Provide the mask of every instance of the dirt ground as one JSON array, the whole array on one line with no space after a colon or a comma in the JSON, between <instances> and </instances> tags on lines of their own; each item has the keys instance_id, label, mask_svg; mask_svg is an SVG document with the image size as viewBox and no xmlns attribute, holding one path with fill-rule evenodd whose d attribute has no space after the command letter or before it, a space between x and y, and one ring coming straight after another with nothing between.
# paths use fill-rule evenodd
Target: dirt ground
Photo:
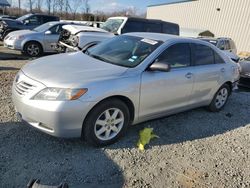
<instances>
[{"instance_id":1,"label":"dirt ground","mask_svg":"<svg viewBox=\"0 0 250 188\"><path fill-rule=\"evenodd\" d=\"M95 187L166 187L181 187L185 188L200 187L250 187L250 95L248 91L237 90L233 93L224 110L218 113L211 113L201 108L137 125L130 128L127 135L116 144L103 148L92 148L80 139L60 139L49 136L36 130L29 126L22 123L17 120L11 98L11 85L15 74L29 59L16 52L4 49L0 43L0 187L7 188L15 187L20 188L26 187L26 185L31 178L40 178L42 183L53 185L63 182L67 182L70 188ZM136 148L139 131L145 127L153 127L155 132L160 138L153 140L143 153Z\"/></svg>"}]
</instances>

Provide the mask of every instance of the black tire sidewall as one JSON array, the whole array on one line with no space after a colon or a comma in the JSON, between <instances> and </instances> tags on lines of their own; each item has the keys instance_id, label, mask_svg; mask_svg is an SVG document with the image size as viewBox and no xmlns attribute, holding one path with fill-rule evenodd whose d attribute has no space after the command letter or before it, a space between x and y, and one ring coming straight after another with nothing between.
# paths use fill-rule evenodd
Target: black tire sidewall
<instances>
[{"instance_id":1,"label":"black tire sidewall","mask_svg":"<svg viewBox=\"0 0 250 188\"><path fill-rule=\"evenodd\" d=\"M99 104L96 105L89 113L83 125L83 132L82 134L85 140L90 144L94 146L105 146L111 144L115 142L124 135L128 127L130 120L130 115L129 110L126 104L120 100L118 99L111 99L113 100L108 100L104 101ZM101 140L96 137L94 129L95 129L95 123L97 119L105 110L109 109L112 108L116 108L120 109L123 113L124 117L124 124L120 132L113 139L105 141Z\"/></svg>"},{"instance_id":2,"label":"black tire sidewall","mask_svg":"<svg viewBox=\"0 0 250 188\"><path fill-rule=\"evenodd\" d=\"M218 112L223 109L227 102L230 95L230 86L229 88L228 84L223 84L225 85L221 86L214 96L213 100L212 101L209 106L209 110L213 112ZM226 88L228 92L228 95L226 100L223 106L219 108L217 108L215 104L216 102L216 98L218 94L223 88Z\"/></svg>"},{"instance_id":3,"label":"black tire sidewall","mask_svg":"<svg viewBox=\"0 0 250 188\"><path fill-rule=\"evenodd\" d=\"M41 46L38 42L29 42L25 44L24 49L24 53L29 56L32 57L37 57L41 56L41 55L43 52L43 50ZM27 51L28 46L33 44L36 44L38 46L39 50L39 51L38 55L34 56L35 55L30 55Z\"/></svg>"}]
</instances>

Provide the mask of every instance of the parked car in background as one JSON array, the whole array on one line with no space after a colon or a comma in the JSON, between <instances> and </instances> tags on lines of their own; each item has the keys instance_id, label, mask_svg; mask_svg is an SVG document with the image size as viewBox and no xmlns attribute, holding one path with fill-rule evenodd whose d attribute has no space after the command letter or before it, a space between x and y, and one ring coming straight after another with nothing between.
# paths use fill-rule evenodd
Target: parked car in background
<instances>
[{"instance_id":1,"label":"parked car in background","mask_svg":"<svg viewBox=\"0 0 250 188\"><path fill-rule=\"evenodd\" d=\"M6 18L0 19L0 40L4 40L4 39L10 32L18 30L29 29L33 29L38 26L51 21L59 21L59 17L49 15L39 14L28 14L13 20L15 19L8 19Z\"/></svg>"},{"instance_id":2,"label":"parked car in background","mask_svg":"<svg viewBox=\"0 0 250 188\"><path fill-rule=\"evenodd\" d=\"M236 64L216 47L200 40L184 38L171 35L152 33L128 33L102 42L93 47L82 52L68 53L49 56L35 60L25 65L15 77L12 90L13 102L20 117L34 127L48 134L59 137L78 137L83 136L87 142L96 146L111 144L124 135L129 125L138 123L202 106L207 106L210 110L215 112L221 110L227 101L235 82L239 77L239 72Z\"/></svg>"},{"instance_id":3,"label":"parked car in background","mask_svg":"<svg viewBox=\"0 0 250 188\"><path fill-rule=\"evenodd\" d=\"M56 21L53 22L49 22L39 26L32 30L21 30L12 32L7 35L4 40L4 46L10 49L17 50L18 50L29 56L36 57L41 55L46 52L56 52L54 48L50 45L58 41L63 25L68 24L70 23L66 22L62 22ZM70 24L74 25L74 22Z\"/></svg>"},{"instance_id":4,"label":"parked car in background","mask_svg":"<svg viewBox=\"0 0 250 188\"><path fill-rule=\"evenodd\" d=\"M179 35L179 25L177 24L160 20L149 19L130 17L110 17L106 22L105 21L101 27L101 28L109 32L120 35L121 34L132 32L148 32L163 33L168 34Z\"/></svg>"},{"instance_id":5,"label":"parked car in background","mask_svg":"<svg viewBox=\"0 0 250 188\"><path fill-rule=\"evenodd\" d=\"M108 32L105 30L98 28L86 26L68 25L63 25L63 30L60 35L59 40L54 46L55 49L60 52L76 51L81 50L86 45L93 42L99 42L104 40L116 36L112 33Z\"/></svg>"},{"instance_id":6,"label":"parked car in background","mask_svg":"<svg viewBox=\"0 0 250 188\"><path fill-rule=\"evenodd\" d=\"M11 19L16 19L16 17L14 16L4 15L0 15L0 20L4 18Z\"/></svg>"},{"instance_id":7,"label":"parked car in background","mask_svg":"<svg viewBox=\"0 0 250 188\"><path fill-rule=\"evenodd\" d=\"M214 45L220 49L221 50L232 53L237 54L237 51L236 46L233 40L230 38L222 37L224 38L198 38L200 39L208 42Z\"/></svg>"},{"instance_id":8,"label":"parked car in background","mask_svg":"<svg viewBox=\"0 0 250 188\"><path fill-rule=\"evenodd\" d=\"M238 85L243 87L247 87L250 88L250 55L249 57L244 59L239 63L241 67L241 71L239 83Z\"/></svg>"},{"instance_id":9,"label":"parked car in background","mask_svg":"<svg viewBox=\"0 0 250 188\"><path fill-rule=\"evenodd\" d=\"M119 35L124 33L135 32L147 32L164 33L168 34L179 35L179 25L174 23L166 22L159 20L145 19L141 18L125 17L111 17L104 23L100 27L100 29L91 27L73 28L69 26L64 26L65 30L66 31L62 32L57 47L56 45L56 49L64 53L65 49L76 50L82 49L87 43L101 41L114 36L115 35Z\"/></svg>"}]
</instances>

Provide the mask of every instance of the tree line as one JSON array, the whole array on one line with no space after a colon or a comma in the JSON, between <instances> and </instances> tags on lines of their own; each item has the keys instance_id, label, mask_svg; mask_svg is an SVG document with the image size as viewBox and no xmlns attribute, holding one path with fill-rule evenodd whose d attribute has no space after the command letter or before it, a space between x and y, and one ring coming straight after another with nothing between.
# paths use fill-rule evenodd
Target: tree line
<instances>
[{"instance_id":1,"label":"tree line","mask_svg":"<svg viewBox=\"0 0 250 188\"><path fill-rule=\"evenodd\" d=\"M115 10L112 12L95 11L91 13L91 8L89 2L89 0L18 0L17 3L6 10L6 13L13 16L20 16L29 13L42 13L46 14L59 16L62 19L74 20L95 21L105 21L108 17L115 16L130 16L145 17L145 14L142 14L138 15L136 9L134 8L126 8L122 10ZM24 5L27 8L23 8Z\"/></svg>"}]
</instances>

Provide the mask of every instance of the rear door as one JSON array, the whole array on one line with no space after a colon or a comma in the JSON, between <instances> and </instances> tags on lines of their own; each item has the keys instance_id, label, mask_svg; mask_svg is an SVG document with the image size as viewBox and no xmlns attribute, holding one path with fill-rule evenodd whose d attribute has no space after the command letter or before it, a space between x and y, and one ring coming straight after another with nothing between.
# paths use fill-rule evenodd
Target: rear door
<instances>
[{"instance_id":1,"label":"rear door","mask_svg":"<svg viewBox=\"0 0 250 188\"><path fill-rule=\"evenodd\" d=\"M194 75L194 87L193 92L190 98L190 99L192 103L196 103L203 102L210 99L214 94L215 90L217 90L221 83L223 79L226 69L226 64L225 64L223 59L217 54L218 53L208 46L201 44L192 44L193 59L195 65L193 69Z\"/></svg>"},{"instance_id":2,"label":"rear door","mask_svg":"<svg viewBox=\"0 0 250 188\"><path fill-rule=\"evenodd\" d=\"M146 70L142 73L141 82L140 112L140 116L145 118L159 115L159 114L168 112L173 110L174 111L187 106L189 103L189 98L193 88L194 78L192 73L191 60L191 51L189 43L179 43L171 46L166 49L155 61L162 62L171 65L172 69L168 72L152 71Z\"/></svg>"}]
</instances>

